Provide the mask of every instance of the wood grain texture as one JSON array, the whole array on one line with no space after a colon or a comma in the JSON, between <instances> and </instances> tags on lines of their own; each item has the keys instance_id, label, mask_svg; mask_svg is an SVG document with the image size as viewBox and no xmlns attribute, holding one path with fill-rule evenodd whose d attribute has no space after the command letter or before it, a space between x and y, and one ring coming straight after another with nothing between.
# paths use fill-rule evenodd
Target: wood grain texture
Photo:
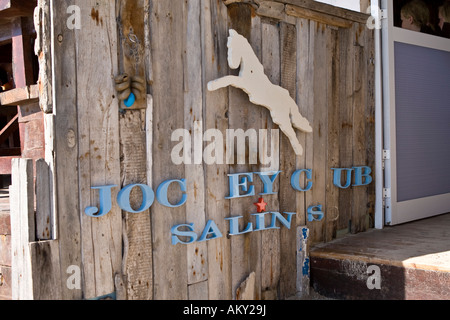
<instances>
[{"instance_id":1,"label":"wood grain texture","mask_svg":"<svg viewBox=\"0 0 450 320\"><path fill-rule=\"evenodd\" d=\"M116 292L117 299L233 299L242 297L238 290L243 283L249 297L257 299L283 299L305 291L306 281L298 266L304 265L310 245L333 240L340 229L346 232L361 232L369 227L374 190L371 186L342 190L333 185L332 167L346 168L373 164L373 67L368 63L373 53L373 35L358 20L362 17L342 11L334 14L325 10L330 8L308 1L259 1L260 7L240 1L192 0L183 1L77 0L74 4L82 8L82 31L67 30L64 19L53 19L54 40L52 100L45 116L46 162L39 162L49 180L38 180L37 231L42 243L29 239L31 257L35 263L32 275L39 285L34 288L35 297L59 297L63 299L88 299ZM243 91L232 87L208 92L207 82L238 72L229 69L227 41L231 27L247 39L271 82L286 89L313 127L313 133L295 132L304 150L303 156L296 156L285 135L269 135L279 128L273 121L268 110L253 104ZM256 197L225 199L229 194L228 174L282 170L274 185L275 195L264 196L268 212L296 212L290 227L228 237L229 224L226 218L240 216L240 230L254 221ZM193 142L211 128L226 136L226 129L267 130L268 138L259 144L260 162L250 164L247 154L245 164L216 163L206 164L200 151L212 141ZM186 178L188 194L186 204L178 208L168 208L155 201L150 209L138 214L123 212L114 200L120 188L133 183L149 184L154 191L163 181ZM125 37L131 27L141 41L139 74L146 77L147 94L139 109L121 110L114 87L114 76L133 67L127 47L120 38L119 16ZM194 223L196 234L200 233L209 220L214 221L223 234L223 238L187 245L171 245L171 228L177 224ZM173 131L180 128L189 130L192 140L192 164L173 164L171 157ZM115 184L113 191L113 208L106 217L92 218L84 214L85 207L98 205L98 192L90 187ZM313 173L313 188L305 193L294 190L290 182L291 175L298 169L311 169ZM68 267L73 265L82 268L82 290L69 290L66 285ZM318 20L312 16L292 16L286 10L289 4L316 14L325 15L333 21ZM322 205L326 217L321 221L308 222L306 209L314 205ZM53 17L65 16L67 2L54 2ZM134 190L130 197L131 206L139 206L142 200L141 192ZM175 203L180 200L181 194L174 183L168 201ZM299 242L300 226L309 228L309 241ZM253 183L257 194L262 190L262 183L255 174ZM224 149L224 154L236 157L235 150ZM46 269L42 275L37 274L37 268ZM301 186L307 182L302 176Z\"/></svg>"},{"instance_id":2,"label":"wood grain texture","mask_svg":"<svg viewBox=\"0 0 450 320\"><path fill-rule=\"evenodd\" d=\"M202 7L203 59L203 69L204 77L203 88L206 88L206 82L228 74L227 54L226 45L228 34L228 16L227 7L220 2L210 0ZM232 274L231 241L224 233L224 237L208 243L208 285L209 299L217 300L232 299ZM224 198L228 196L227 175L230 168L226 165L214 164L205 166L205 208L207 220L215 220L220 230L227 230L228 226L224 218L230 216L230 202ZM203 121L205 128L215 128L224 134L229 127L228 120L229 100L228 89L220 90L212 92L204 89ZM214 112L210 109L214 105Z\"/></svg>"},{"instance_id":3,"label":"wood grain texture","mask_svg":"<svg viewBox=\"0 0 450 320\"><path fill-rule=\"evenodd\" d=\"M173 130L184 127L184 80L180 75L184 71L183 62L186 3L177 1L154 1L151 8L150 28L153 41L152 46L153 72L154 78L159 80L153 83L152 90L154 103L153 116L154 129L153 142L153 170L152 175L153 185L157 186L164 181L172 179L179 179L185 176L185 167L173 165L170 155L171 145L170 138ZM151 222L152 226L154 278L154 299L187 299L188 295L187 280L187 246L172 246L170 236L170 229L175 225L186 222L186 208L166 208L156 202L152 207ZM176 203L177 199L168 199Z\"/></svg>"}]
</instances>

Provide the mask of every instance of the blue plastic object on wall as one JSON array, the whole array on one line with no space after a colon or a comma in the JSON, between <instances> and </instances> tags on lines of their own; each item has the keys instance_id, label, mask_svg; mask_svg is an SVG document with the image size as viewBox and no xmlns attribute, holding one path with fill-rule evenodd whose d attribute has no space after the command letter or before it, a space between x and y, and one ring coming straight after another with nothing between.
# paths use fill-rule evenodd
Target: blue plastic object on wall
<instances>
[{"instance_id":1,"label":"blue plastic object on wall","mask_svg":"<svg viewBox=\"0 0 450 320\"><path fill-rule=\"evenodd\" d=\"M132 92L129 97L126 99L124 101L125 106L129 108L134 105L134 104L136 100L136 97Z\"/></svg>"}]
</instances>

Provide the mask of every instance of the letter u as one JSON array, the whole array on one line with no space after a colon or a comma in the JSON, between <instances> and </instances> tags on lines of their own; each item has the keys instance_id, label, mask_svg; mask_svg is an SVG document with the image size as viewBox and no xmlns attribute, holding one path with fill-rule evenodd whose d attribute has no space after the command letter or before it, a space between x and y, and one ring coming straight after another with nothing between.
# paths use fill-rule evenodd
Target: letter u
<instances>
[{"instance_id":1,"label":"letter u","mask_svg":"<svg viewBox=\"0 0 450 320\"><path fill-rule=\"evenodd\" d=\"M340 169L333 168L332 170L334 171L333 180L334 185L342 189L346 189L349 188L352 182L352 173L354 169L346 169L338 168ZM342 175L342 171L346 171L346 178L345 183L343 186L341 180Z\"/></svg>"}]
</instances>

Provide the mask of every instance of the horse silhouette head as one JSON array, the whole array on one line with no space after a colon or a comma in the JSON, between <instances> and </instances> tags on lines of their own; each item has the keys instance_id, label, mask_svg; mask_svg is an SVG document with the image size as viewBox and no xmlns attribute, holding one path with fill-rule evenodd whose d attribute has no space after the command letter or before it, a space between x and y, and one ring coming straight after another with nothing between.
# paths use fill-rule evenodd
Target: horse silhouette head
<instances>
[{"instance_id":1,"label":"horse silhouette head","mask_svg":"<svg viewBox=\"0 0 450 320\"><path fill-rule=\"evenodd\" d=\"M229 35L227 44L228 50L228 63L230 68L232 69L236 69L240 67L242 60L242 53L241 51L244 43L248 41L242 36L232 29L229 30Z\"/></svg>"}]
</instances>

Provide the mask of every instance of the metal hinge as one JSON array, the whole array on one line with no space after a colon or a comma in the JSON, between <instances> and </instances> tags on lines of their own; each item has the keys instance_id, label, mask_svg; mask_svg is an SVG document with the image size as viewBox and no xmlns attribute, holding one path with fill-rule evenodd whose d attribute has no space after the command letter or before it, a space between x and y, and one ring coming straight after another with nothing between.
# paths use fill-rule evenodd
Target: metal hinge
<instances>
[{"instance_id":1,"label":"metal hinge","mask_svg":"<svg viewBox=\"0 0 450 320\"><path fill-rule=\"evenodd\" d=\"M391 193L391 189L389 188L383 188L382 199L382 207L386 209L388 204L386 203L390 203Z\"/></svg>"},{"instance_id":2,"label":"metal hinge","mask_svg":"<svg viewBox=\"0 0 450 320\"><path fill-rule=\"evenodd\" d=\"M386 19L388 18L388 14L387 9L381 9L380 12L380 17L379 15L380 20Z\"/></svg>"},{"instance_id":3,"label":"metal hinge","mask_svg":"<svg viewBox=\"0 0 450 320\"><path fill-rule=\"evenodd\" d=\"M383 188L383 199L391 198L391 188Z\"/></svg>"},{"instance_id":4,"label":"metal hinge","mask_svg":"<svg viewBox=\"0 0 450 320\"><path fill-rule=\"evenodd\" d=\"M390 160L391 158L390 150L383 150L382 161L383 159L382 164L382 168L384 171L385 167L385 164L386 160Z\"/></svg>"}]
</instances>

